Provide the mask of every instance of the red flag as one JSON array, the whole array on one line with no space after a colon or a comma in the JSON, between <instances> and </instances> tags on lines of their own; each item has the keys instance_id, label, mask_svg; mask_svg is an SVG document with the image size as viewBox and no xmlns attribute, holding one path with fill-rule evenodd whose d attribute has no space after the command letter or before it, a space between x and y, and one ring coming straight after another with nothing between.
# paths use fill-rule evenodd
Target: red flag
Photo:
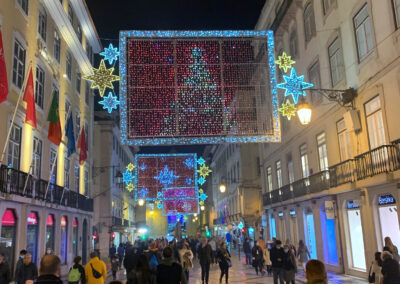
<instances>
[{"instance_id":1,"label":"red flag","mask_svg":"<svg viewBox=\"0 0 400 284\"><path fill-rule=\"evenodd\" d=\"M34 87L32 69L30 67L27 83L25 87L24 95L23 100L27 103L26 114L25 122L29 124L33 127L35 128L37 127L36 118L35 100L34 97Z\"/></svg>"},{"instance_id":2,"label":"red flag","mask_svg":"<svg viewBox=\"0 0 400 284\"><path fill-rule=\"evenodd\" d=\"M87 158L86 140L85 135L84 127L82 127L81 133L79 139L77 147L78 148L80 149L79 158L79 162L81 166L85 161Z\"/></svg>"},{"instance_id":3,"label":"red flag","mask_svg":"<svg viewBox=\"0 0 400 284\"><path fill-rule=\"evenodd\" d=\"M0 103L1 103L7 99L8 89L8 84L6 68L5 61L3 45L2 38L2 34L0 29Z\"/></svg>"}]
</instances>

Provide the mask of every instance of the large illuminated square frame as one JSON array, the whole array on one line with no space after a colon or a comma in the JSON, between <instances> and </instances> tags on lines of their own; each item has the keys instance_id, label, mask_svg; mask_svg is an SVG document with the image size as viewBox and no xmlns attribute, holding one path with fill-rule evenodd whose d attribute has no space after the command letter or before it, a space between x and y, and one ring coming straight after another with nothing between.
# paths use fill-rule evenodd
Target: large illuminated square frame
<instances>
[{"instance_id":1,"label":"large illuminated square frame","mask_svg":"<svg viewBox=\"0 0 400 284\"><path fill-rule=\"evenodd\" d=\"M121 142L124 144L141 146L152 145L216 144L227 143L236 143L281 142L281 137L280 122L278 110L278 100L276 74L274 51L274 38L273 31L264 31L248 30L242 31L238 30L214 31L142 31L134 30L132 31L121 31L120 34L120 94L120 114ZM127 41L131 38L153 39L194 38L243 38L243 37L259 39L260 38L265 38L267 45L267 53L270 85L270 89L272 108L272 124L273 133L269 135L257 135L251 136L247 135L237 136L229 135L206 137L199 136L193 137L189 136L171 137L137 138L131 139L128 134L128 115L127 92Z\"/></svg>"}]
</instances>

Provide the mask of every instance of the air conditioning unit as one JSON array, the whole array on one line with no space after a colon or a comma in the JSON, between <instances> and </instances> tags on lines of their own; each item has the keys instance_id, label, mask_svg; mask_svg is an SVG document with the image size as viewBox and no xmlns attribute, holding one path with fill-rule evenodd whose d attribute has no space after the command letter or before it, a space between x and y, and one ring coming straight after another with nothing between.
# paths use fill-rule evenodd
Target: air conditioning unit
<instances>
[{"instance_id":1,"label":"air conditioning unit","mask_svg":"<svg viewBox=\"0 0 400 284\"><path fill-rule=\"evenodd\" d=\"M359 112L356 110L350 110L345 113L344 113L343 117L345 122L347 132L348 131L356 131L361 130L361 124L359 116Z\"/></svg>"}]
</instances>

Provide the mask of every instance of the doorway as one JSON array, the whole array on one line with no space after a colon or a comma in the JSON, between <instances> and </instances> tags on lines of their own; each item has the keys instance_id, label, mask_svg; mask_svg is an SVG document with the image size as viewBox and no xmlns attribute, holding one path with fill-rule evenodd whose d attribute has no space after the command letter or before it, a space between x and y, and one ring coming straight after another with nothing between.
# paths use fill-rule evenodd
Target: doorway
<instances>
[{"instance_id":1,"label":"doorway","mask_svg":"<svg viewBox=\"0 0 400 284\"><path fill-rule=\"evenodd\" d=\"M350 245L351 253L349 256L349 262L352 263L352 267L357 269L366 270L365 253L363 237L362 223L361 218L361 211L359 206L350 201L348 204L347 212L348 224L348 231L350 238Z\"/></svg>"},{"instance_id":2,"label":"doorway","mask_svg":"<svg viewBox=\"0 0 400 284\"><path fill-rule=\"evenodd\" d=\"M311 209L309 209L305 211L305 234L306 244L309 250L312 259L317 259L317 250L315 232L314 218Z\"/></svg>"},{"instance_id":3,"label":"doorway","mask_svg":"<svg viewBox=\"0 0 400 284\"><path fill-rule=\"evenodd\" d=\"M383 195L379 196L378 201L378 210L381 229L382 243L384 247L384 237L390 237L392 241L395 246L400 247L400 232L398 215L398 211L396 201L392 195L388 194L389 195Z\"/></svg>"},{"instance_id":4,"label":"doorway","mask_svg":"<svg viewBox=\"0 0 400 284\"><path fill-rule=\"evenodd\" d=\"M86 264L87 260L87 240L88 236L87 229L87 221L88 220L84 219L82 227L82 263L85 264Z\"/></svg>"}]
</instances>

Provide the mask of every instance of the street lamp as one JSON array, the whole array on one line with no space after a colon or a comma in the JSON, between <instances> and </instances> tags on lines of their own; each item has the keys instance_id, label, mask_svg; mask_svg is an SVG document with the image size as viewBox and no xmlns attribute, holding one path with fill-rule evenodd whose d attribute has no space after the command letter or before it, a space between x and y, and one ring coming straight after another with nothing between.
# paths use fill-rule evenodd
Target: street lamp
<instances>
[{"instance_id":1,"label":"street lamp","mask_svg":"<svg viewBox=\"0 0 400 284\"><path fill-rule=\"evenodd\" d=\"M203 205L201 205L200 210L203 211L205 210L205 206Z\"/></svg>"},{"instance_id":2,"label":"street lamp","mask_svg":"<svg viewBox=\"0 0 400 284\"><path fill-rule=\"evenodd\" d=\"M298 106L297 113L299 119L301 124L304 125L305 125L309 124L311 120L312 110L310 106L307 103L303 102Z\"/></svg>"},{"instance_id":3,"label":"street lamp","mask_svg":"<svg viewBox=\"0 0 400 284\"><path fill-rule=\"evenodd\" d=\"M222 182L219 186L219 190L222 194L223 193L226 191L226 185L223 183Z\"/></svg>"},{"instance_id":4,"label":"street lamp","mask_svg":"<svg viewBox=\"0 0 400 284\"><path fill-rule=\"evenodd\" d=\"M145 205L144 204L144 200L143 199L139 199L138 201L138 205L141 206Z\"/></svg>"}]
</instances>

